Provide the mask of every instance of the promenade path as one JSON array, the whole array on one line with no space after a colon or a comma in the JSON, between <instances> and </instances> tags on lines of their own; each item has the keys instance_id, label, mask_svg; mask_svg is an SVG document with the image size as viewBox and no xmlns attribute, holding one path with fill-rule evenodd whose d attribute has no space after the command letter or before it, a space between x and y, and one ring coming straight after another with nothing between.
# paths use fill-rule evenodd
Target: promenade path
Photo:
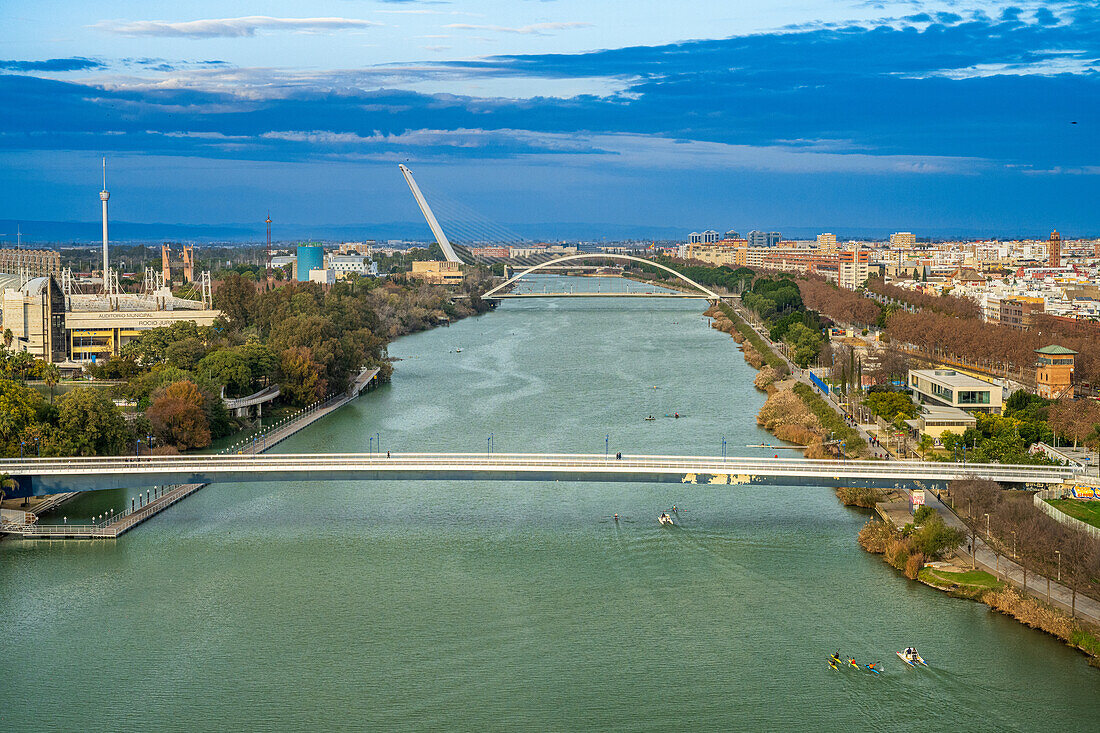
<instances>
[{"instance_id":1,"label":"promenade path","mask_svg":"<svg viewBox=\"0 0 1100 733\"><path fill-rule=\"evenodd\" d=\"M3 525L2 532L28 539L114 539L150 519L169 507L206 486L206 481L157 487L146 494L146 500L132 510L111 517L100 523L80 525L60 524ZM298 414L264 432L261 440L253 439L242 442L235 452L239 454L256 455L269 449L356 398L377 375L380 369L362 369L347 391L304 409ZM56 506L81 492L71 492L51 496Z\"/></svg>"},{"instance_id":2,"label":"promenade path","mask_svg":"<svg viewBox=\"0 0 1100 733\"><path fill-rule=\"evenodd\" d=\"M1024 588L1024 569L1004 553L994 551L983 537L976 535L971 559L975 565L1020 589ZM1072 590L1058 582L1034 572L1028 572L1028 593L1068 612L1073 608ZM798 381L808 384L820 393L799 368L787 359L781 348L771 342L767 332L738 303L734 307L745 322L749 324L773 350L775 354L786 362ZM971 531L962 520L932 492L926 492L926 503L937 508L947 525L963 531L969 540ZM1100 624L1100 602L1078 592L1076 600L1076 616L1095 624ZM853 426L869 444L870 434L859 424ZM890 455L880 447L876 449L872 446L872 450L877 456L889 459ZM843 413L827 398L828 403L843 417ZM1049 581L1050 592L1046 593Z\"/></svg>"}]
</instances>

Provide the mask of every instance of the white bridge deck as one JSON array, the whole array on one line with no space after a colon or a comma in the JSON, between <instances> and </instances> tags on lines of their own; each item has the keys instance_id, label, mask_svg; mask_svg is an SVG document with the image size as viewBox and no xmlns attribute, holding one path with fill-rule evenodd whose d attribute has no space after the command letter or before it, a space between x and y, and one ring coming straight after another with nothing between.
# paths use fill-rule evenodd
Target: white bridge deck
<instances>
[{"instance_id":1,"label":"white bridge deck","mask_svg":"<svg viewBox=\"0 0 1100 733\"><path fill-rule=\"evenodd\" d=\"M268 481L429 480L565 481L854 486L943 488L952 480L979 478L1038 487L1072 478L1080 469L1051 466L924 462L860 461L822 461L797 458L765 458L686 456L625 456L621 459L601 454L498 454L406 453L390 455L353 453L349 454L279 454L7 459L0 461L0 472L7 472L19 485L6 493L11 497L124 487L132 488L173 484Z\"/></svg>"}]
</instances>

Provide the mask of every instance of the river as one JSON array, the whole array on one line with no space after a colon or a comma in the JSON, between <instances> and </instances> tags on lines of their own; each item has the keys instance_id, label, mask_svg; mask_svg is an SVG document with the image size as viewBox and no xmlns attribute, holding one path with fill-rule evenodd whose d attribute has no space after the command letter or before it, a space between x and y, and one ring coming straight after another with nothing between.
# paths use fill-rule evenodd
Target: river
<instances>
[{"instance_id":1,"label":"river","mask_svg":"<svg viewBox=\"0 0 1100 733\"><path fill-rule=\"evenodd\" d=\"M986 609L908 581L854 542L866 514L842 507L828 488L485 482L303 483L211 485L116 542L0 542L0 721L6 730L454 730L681 729L704 730L1094 730L1100 715L1100 675L1079 653ZM485 451L534 451L719 454L762 455L745 445L771 440L753 421L764 398L731 338L707 327L699 300L574 299L509 301L492 313L400 339L389 350L398 360L393 380L278 447L279 452L367 451L379 436L382 451ZM824 659L836 650L885 666L884 674L830 670ZM107 492L65 508L71 517L129 504L124 492ZM933 667L911 671L893 653L914 643ZM675 504L681 526L663 530L655 517Z\"/></svg>"}]
</instances>

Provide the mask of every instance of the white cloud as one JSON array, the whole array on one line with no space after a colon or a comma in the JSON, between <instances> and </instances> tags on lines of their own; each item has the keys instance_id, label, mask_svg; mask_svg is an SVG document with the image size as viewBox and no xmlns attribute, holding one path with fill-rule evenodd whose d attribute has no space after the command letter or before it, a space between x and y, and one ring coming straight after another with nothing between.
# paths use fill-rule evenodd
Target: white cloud
<instances>
[{"instance_id":1,"label":"white cloud","mask_svg":"<svg viewBox=\"0 0 1100 733\"><path fill-rule=\"evenodd\" d=\"M591 23L577 22L551 22L534 24L518 27L510 27L494 25L484 25L457 23L443 26L447 28L462 30L478 30L517 34L534 35L547 35L546 31L573 29L591 27Z\"/></svg>"},{"instance_id":2,"label":"white cloud","mask_svg":"<svg viewBox=\"0 0 1100 733\"><path fill-rule=\"evenodd\" d=\"M746 170L780 173L908 174L973 175L997 165L981 158L921 155L878 155L863 151L838 152L837 141L796 141L791 145L742 145L632 134L548 133L514 129L483 130L477 128L449 130L424 129L395 134L374 133L370 135L325 131L274 131L262 134L262 138L307 143L318 147L318 154L347 160L387 160L393 156L393 148L418 149L418 159L449 158L449 153L429 148L483 149L487 154L537 164L600 168L627 168L651 170ZM323 148L336 145L344 147L339 152Z\"/></svg>"},{"instance_id":3,"label":"white cloud","mask_svg":"<svg viewBox=\"0 0 1100 733\"><path fill-rule=\"evenodd\" d=\"M279 18L267 16L248 16L239 18L205 19L183 22L108 20L97 23L90 27L114 34L133 37L144 36L198 38L251 37L261 30L283 30L307 33L322 33L371 27L382 25L372 21L336 17L316 18Z\"/></svg>"}]
</instances>

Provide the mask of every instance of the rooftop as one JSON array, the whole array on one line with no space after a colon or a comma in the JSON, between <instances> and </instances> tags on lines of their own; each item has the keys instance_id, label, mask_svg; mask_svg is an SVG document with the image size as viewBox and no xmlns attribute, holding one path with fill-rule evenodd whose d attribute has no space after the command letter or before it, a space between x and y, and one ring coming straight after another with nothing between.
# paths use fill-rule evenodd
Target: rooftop
<instances>
[{"instance_id":1,"label":"rooftop","mask_svg":"<svg viewBox=\"0 0 1100 733\"><path fill-rule=\"evenodd\" d=\"M988 390L1000 386L950 369L929 369L927 370L910 370L910 374L914 374L924 378L944 384L948 384L957 389L981 389Z\"/></svg>"},{"instance_id":2,"label":"rooftop","mask_svg":"<svg viewBox=\"0 0 1100 733\"><path fill-rule=\"evenodd\" d=\"M1038 353L1049 355L1074 355L1079 352L1057 345L1050 345L1034 350Z\"/></svg>"}]
</instances>

